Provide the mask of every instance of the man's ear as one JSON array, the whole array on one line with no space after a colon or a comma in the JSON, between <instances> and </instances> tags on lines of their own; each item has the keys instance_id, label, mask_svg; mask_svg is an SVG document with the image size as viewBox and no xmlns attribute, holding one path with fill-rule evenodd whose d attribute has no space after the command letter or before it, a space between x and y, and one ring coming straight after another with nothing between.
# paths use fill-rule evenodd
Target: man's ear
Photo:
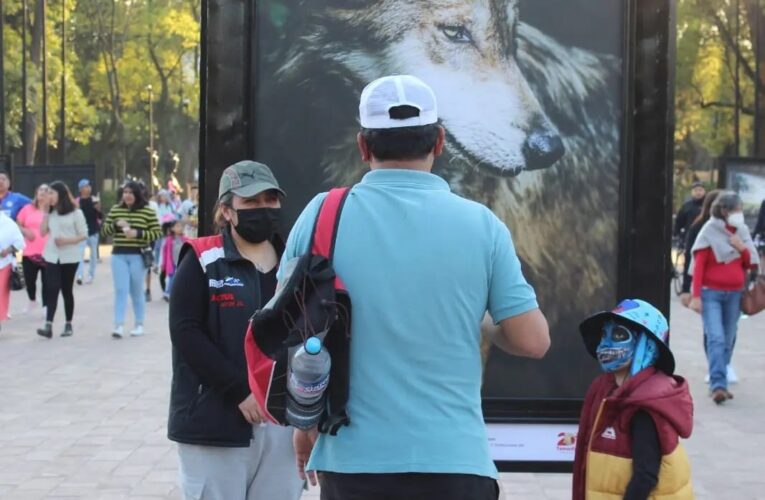
<instances>
[{"instance_id":1,"label":"man's ear","mask_svg":"<svg viewBox=\"0 0 765 500\"><path fill-rule=\"evenodd\" d=\"M434 149L434 157L440 156L443 152L445 145L445 129L439 125L438 128L438 135L436 143Z\"/></svg>"},{"instance_id":2,"label":"man's ear","mask_svg":"<svg viewBox=\"0 0 765 500\"><path fill-rule=\"evenodd\" d=\"M370 162L372 158L367 144L361 132L357 133L357 142L362 161L366 163Z\"/></svg>"}]
</instances>

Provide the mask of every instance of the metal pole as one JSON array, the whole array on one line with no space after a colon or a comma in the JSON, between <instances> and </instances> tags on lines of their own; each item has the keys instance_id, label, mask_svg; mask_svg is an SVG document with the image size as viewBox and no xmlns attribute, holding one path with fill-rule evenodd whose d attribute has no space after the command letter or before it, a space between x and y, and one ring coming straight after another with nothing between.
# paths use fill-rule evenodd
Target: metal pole
<instances>
[{"instance_id":1,"label":"metal pole","mask_svg":"<svg viewBox=\"0 0 765 500\"><path fill-rule=\"evenodd\" d=\"M754 30L755 46L755 77L754 88L755 92L754 96L755 100L754 111L754 155L758 157L762 155L760 140L760 116L761 94L760 79L761 65L760 61L761 55L761 26L762 20L760 0L755 0L755 7L756 13Z\"/></svg>"},{"instance_id":2,"label":"metal pole","mask_svg":"<svg viewBox=\"0 0 765 500\"><path fill-rule=\"evenodd\" d=\"M736 157L740 156L740 107L741 103L740 98L740 78L739 74L740 70L740 60L739 56L740 46L740 0L736 0L735 5L735 35L736 53L734 82L735 96L734 121L734 135L735 155Z\"/></svg>"},{"instance_id":3,"label":"metal pole","mask_svg":"<svg viewBox=\"0 0 765 500\"><path fill-rule=\"evenodd\" d=\"M154 148L153 125L153 88L149 84L147 88L149 93L149 156L150 176L149 183L153 185L154 165Z\"/></svg>"},{"instance_id":4,"label":"metal pole","mask_svg":"<svg viewBox=\"0 0 765 500\"><path fill-rule=\"evenodd\" d=\"M27 100L27 56L27 37L28 7L28 0L22 0L22 88L22 128L21 132L22 140L22 163L28 166L27 147L27 123L28 119Z\"/></svg>"},{"instance_id":5,"label":"metal pole","mask_svg":"<svg viewBox=\"0 0 765 500\"><path fill-rule=\"evenodd\" d=\"M61 38L61 46L62 44L61 55L62 66L61 73L60 119L60 135L59 140L60 160L61 164L66 164L66 116L65 112L66 108L66 0L62 0L62 15Z\"/></svg>"},{"instance_id":6,"label":"metal pole","mask_svg":"<svg viewBox=\"0 0 765 500\"><path fill-rule=\"evenodd\" d=\"M5 124L6 120L5 97L4 66L4 33L5 13L3 0L0 0L0 152L5 153L6 151L6 137Z\"/></svg>"},{"instance_id":7,"label":"metal pole","mask_svg":"<svg viewBox=\"0 0 765 500\"><path fill-rule=\"evenodd\" d=\"M46 41L47 11L46 6L47 0L40 0L42 3L41 13L42 11L42 28L41 35L42 57L42 94L43 98L42 113L43 130L42 131L42 164L48 165L48 120L47 109L48 105L47 98L47 50Z\"/></svg>"}]
</instances>

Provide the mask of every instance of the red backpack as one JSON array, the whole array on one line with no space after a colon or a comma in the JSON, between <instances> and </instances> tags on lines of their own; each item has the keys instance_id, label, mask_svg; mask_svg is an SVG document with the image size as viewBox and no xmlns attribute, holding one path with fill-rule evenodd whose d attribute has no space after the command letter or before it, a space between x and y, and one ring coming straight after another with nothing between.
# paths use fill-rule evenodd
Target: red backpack
<instances>
[{"instance_id":1,"label":"red backpack","mask_svg":"<svg viewBox=\"0 0 765 500\"><path fill-rule=\"evenodd\" d=\"M335 274L332 264L336 236L343 204L351 188L332 189L322 204L313 229L310 249L296 260L294 269L285 283L281 283L273 299L252 316L245 340L245 350L250 388L269 421L286 426L286 404L291 395L287 392L288 358L313 334L322 340L332 359L331 369L319 431L335 435L340 428L351 423L346 410L349 391L349 374L351 307L350 298L340 278Z\"/></svg>"}]
</instances>

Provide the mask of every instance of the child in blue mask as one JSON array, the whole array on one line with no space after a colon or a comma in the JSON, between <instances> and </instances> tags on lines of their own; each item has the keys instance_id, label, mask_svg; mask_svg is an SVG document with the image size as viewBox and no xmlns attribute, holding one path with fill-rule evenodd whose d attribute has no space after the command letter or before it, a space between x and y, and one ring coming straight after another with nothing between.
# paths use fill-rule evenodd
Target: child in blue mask
<instances>
[{"instance_id":1,"label":"child in blue mask","mask_svg":"<svg viewBox=\"0 0 765 500\"><path fill-rule=\"evenodd\" d=\"M661 312L644 300L624 300L613 311L594 314L579 326L588 352L598 361L603 372L590 386L582 410L574 466L573 499L598 498L619 498L641 500L657 497L680 500L694 498L690 476L690 465L679 439L690 437L693 420L693 405L687 383L682 377L674 376L675 362L668 345L669 325Z\"/></svg>"}]
</instances>

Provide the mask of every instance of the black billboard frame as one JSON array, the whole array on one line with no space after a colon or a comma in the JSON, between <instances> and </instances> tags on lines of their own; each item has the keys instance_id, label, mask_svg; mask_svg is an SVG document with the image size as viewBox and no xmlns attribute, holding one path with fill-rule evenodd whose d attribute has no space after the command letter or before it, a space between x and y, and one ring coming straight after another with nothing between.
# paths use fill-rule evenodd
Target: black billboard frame
<instances>
[{"instance_id":1,"label":"black billboard frame","mask_svg":"<svg viewBox=\"0 0 765 500\"><path fill-rule=\"evenodd\" d=\"M674 130L674 81L676 0L624 0L624 24L621 147L617 294L619 298L639 297L654 304L669 318L671 264L670 260L673 140ZM225 167L244 158L255 158L254 136L257 124L251 90L255 88L256 22L256 0L202 0L200 139L200 218L203 234L211 233L214 202L217 198L217 184ZM582 401L569 399L514 400L485 398L483 402L486 423L541 423L566 424L577 423ZM496 464L502 472L571 472L571 462L500 462Z\"/></svg>"}]
</instances>

